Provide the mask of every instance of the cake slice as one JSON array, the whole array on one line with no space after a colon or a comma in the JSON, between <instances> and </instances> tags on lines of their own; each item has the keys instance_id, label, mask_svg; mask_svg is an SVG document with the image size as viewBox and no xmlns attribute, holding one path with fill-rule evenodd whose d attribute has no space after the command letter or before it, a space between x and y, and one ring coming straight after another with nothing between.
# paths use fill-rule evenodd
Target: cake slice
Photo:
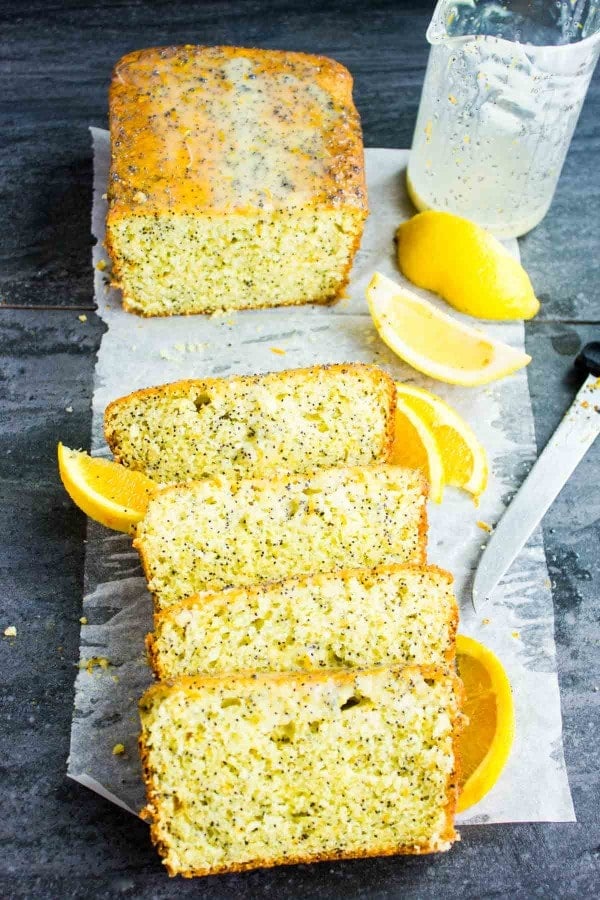
<instances>
[{"instance_id":1,"label":"cake slice","mask_svg":"<svg viewBox=\"0 0 600 900\"><path fill-rule=\"evenodd\" d=\"M289 579L285 581L193 597L171 607L155 617L155 632L147 637L148 656L159 680L203 673L218 674L243 670L264 671L306 670L322 668L362 668L383 664L424 664L447 665L454 662L458 608L451 587L452 575L435 567L392 566L369 570L363 569Z\"/></svg>"},{"instance_id":2,"label":"cake slice","mask_svg":"<svg viewBox=\"0 0 600 900\"><path fill-rule=\"evenodd\" d=\"M105 437L117 461L162 483L196 480L220 474L233 478L254 477L280 472L304 472L337 465L369 465L389 461L394 435L395 386L393 380L379 367L359 364L316 366L262 375L188 380L137 391L110 404L105 411Z\"/></svg>"},{"instance_id":3,"label":"cake slice","mask_svg":"<svg viewBox=\"0 0 600 900\"><path fill-rule=\"evenodd\" d=\"M453 824L457 798L456 738L461 724L462 683L445 669L433 667L379 667L368 670L307 673L236 674L179 679L171 683L162 682L149 689L140 702L141 726L140 746L148 804L143 815L151 821L151 835L171 875L193 876L282 864L405 853L414 854L448 850L457 836Z\"/></svg>"},{"instance_id":4,"label":"cake slice","mask_svg":"<svg viewBox=\"0 0 600 900\"><path fill-rule=\"evenodd\" d=\"M113 283L121 289L125 308L146 316L198 313L329 301L339 296L347 282L367 214L363 145L359 117L352 100L352 77L346 68L329 58L300 53L233 47L184 46L142 49L125 55L115 66L109 97L111 147L106 244L113 262Z\"/></svg>"},{"instance_id":5,"label":"cake slice","mask_svg":"<svg viewBox=\"0 0 600 900\"><path fill-rule=\"evenodd\" d=\"M372 568L383 564L424 563L426 536L426 483L421 471L386 465L365 468L352 467L324 469L307 476L295 475L277 479L231 481L220 477L159 490L151 499L144 519L138 525L134 545L139 551L149 586L159 610L200 592L287 578L291 575L316 574L346 568Z\"/></svg>"}]
</instances>

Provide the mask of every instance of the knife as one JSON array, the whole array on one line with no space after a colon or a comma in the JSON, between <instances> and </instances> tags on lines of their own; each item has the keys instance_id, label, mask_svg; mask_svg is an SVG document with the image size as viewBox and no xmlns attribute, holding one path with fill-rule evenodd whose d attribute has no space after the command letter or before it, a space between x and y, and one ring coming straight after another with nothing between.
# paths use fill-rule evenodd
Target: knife
<instances>
[{"instance_id":1,"label":"knife","mask_svg":"<svg viewBox=\"0 0 600 900\"><path fill-rule=\"evenodd\" d=\"M585 372L587 376L575 399L512 501L499 521L480 559L473 582L472 599L474 607L489 597L591 445L600 431L600 342L592 342L585 346L575 361L576 368Z\"/></svg>"}]
</instances>

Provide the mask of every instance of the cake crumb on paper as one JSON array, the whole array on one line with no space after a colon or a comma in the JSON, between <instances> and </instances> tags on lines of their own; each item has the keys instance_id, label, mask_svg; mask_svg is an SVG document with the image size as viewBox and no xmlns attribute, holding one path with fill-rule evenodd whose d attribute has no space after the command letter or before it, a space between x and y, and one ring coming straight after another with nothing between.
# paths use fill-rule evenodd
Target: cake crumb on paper
<instances>
[{"instance_id":1,"label":"cake crumb on paper","mask_svg":"<svg viewBox=\"0 0 600 900\"><path fill-rule=\"evenodd\" d=\"M489 533L492 533L493 529L491 525L486 522L482 520L477 520L476 525L481 529Z\"/></svg>"},{"instance_id":2,"label":"cake crumb on paper","mask_svg":"<svg viewBox=\"0 0 600 900\"><path fill-rule=\"evenodd\" d=\"M17 635L17 631L16 627L13 625L6 628L5 627L3 634L7 637L16 637Z\"/></svg>"},{"instance_id":3,"label":"cake crumb on paper","mask_svg":"<svg viewBox=\"0 0 600 900\"><path fill-rule=\"evenodd\" d=\"M105 260L101 259L96 264L96 269L101 272L107 269L107 264Z\"/></svg>"},{"instance_id":4,"label":"cake crumb on paper","mask_svg":"<svg viewBox=\"0 0 600 900\"><path fill-rule=\"evenodd\" d=\"M88 620L86 616L81 616L79 620L79 621L82 625L86 625L88 624Z\"/></svg>"},{"instance_id":5,"label":"cake crumb on paper","mask_svg":"<svg viewBox=\"0 0 600 900\"><path fill-rule=\"evenodd\" d=\"M90 659L79 661L79 669L85 669L89 674L93 674L95 667L105 671L110 667L110 660L105 657L91 657Z\"/></svg>"},{"instance_id":6,"label":"cake crumb on paper","mask_svg":"<svg viewBox=\"0 0 600 900\"><path fill-rule=\"evenodd\" d=\"M115 744L112 750L112 754L116 756L125 754L125 747L123 743L118 743L116 744Z\"/></svg>"},{"instance_id":7,"label":"cake crumb on paper","mask_svg":"<svg viewBox=\"0 0 600 900\"><path fill-rule=\"evenodd\" d=\"M282 355L286 355L286 350L282 348L276 347L269 347L270 351L274 354L284 356Z\"/></svg>"},{"instance_id":8,"label":"cake crumb on paper","mask_svg":"<svg viewBox=\"0 0 600 900\"><path fill-rule=\"evenodd\" d=\"M86 322L87 322L87 315L83 314L82 314L78 316L78 320L83 323Z\"/></svg>"}]
</instances>

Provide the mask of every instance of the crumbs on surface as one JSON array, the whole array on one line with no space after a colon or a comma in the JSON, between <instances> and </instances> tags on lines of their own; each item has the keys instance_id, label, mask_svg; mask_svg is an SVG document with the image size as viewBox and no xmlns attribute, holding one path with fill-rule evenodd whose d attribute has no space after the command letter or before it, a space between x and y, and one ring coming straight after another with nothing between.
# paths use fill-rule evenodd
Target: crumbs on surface
<instances>
[{"instance_id":1,"label":"crumbs on surface","mask_svg":"<svg viewBox=\"0 0 600 900\"><path fill-rule=\"evenodd\" d=\"M112 754L116 756L123 755L125 752L125 747L123 743L118 743L116 744L115 744L112 750Z\"/></svg>"},{"instance_id":2,"label":"crumbs on surface","mask_svg":"<svg viewBox=\"0 0 600 900\"><path fill-rule=\"evenodd\" d=\"M106 270L107 266L107 264L106 260L100 259L96 264L96 269L101 272Z\"/></svg>"},{"instance_id":3,"label":"crumbs on surface","mask_svg":"<svg viewBox=\"0 0 600 900\"><path fill-rule=\"evenodd\" d=\"M79 620L80 624L84 625L88 624L88 620L86 616L81 616Z\"/></svg>"},{"instance_id":4,"label":"crumbs on surface","mask_svg":"<svg viewBox=\"0 0 600 900\"><path fill-rule=\"evenodd\" d=\"M87 315L83 314L82 314L78 316L78 320L83 323L87 321Z\"/></svg>"},{"instance_id":5,"label":"crumbs on surface","mask_svg":"<svg viewBox=\"0 0 600 900\"><path fill-rule=\"evenodd\" d=\"M96 667L106 671L111 664L109 659L105 657L91 657L90 659L79 661L79 669L85 669L91 675Z\"/></svg>"},{"instance_id":6,"label":"crumbs on surface","mask_svg":"<svg viewBox=\"0 0 600 900\"><path fill-rule=\"evenodd\" d=\"M287 351L284 349L277 347L270 347L270 351L274 354L279 355L285 355Z\"/></svg>"},{"instance_id":7,"label":"crumbs on surface","mask_svg":"<svg viewBox=\"0 0 600 900\"><path fill-rule=\"evenodd\" d=\"M482 520L477 520L476 525L481 529L489 533L493 532L493 528L494 527Z\"/></svg>"},{"instance_id":8,"label":"crumbs on surface","mask_svg":"<svg viewBox=\"0 0 600 900\"><path fill-rule=\"evenodd\" d=\"M491 620L487 617L482 619L482 625L489 625Z\"/></svg>"},{"instance_id":9,"label":"crumbs on surface","mask_svg":"<svg viewBox=\"0 0 600 900\"><path fill-rule=\"evenodd\" d=\"M512 637L516 639L519 639L520 637L520 632L517 630L515 630L511 632Z\"/></svg>"},{"instance_id":10,"label":"crumbs on surface","mask_svg":"<svg viewBox=\"0 0 600 900\"><path fill-rule=\"evenodd\" d=\"M16 637L17 635L17 630L15 626L13 625L14 626L9 626L5 628L3 634L7 637Z\"/></svg>"}]
</instances>

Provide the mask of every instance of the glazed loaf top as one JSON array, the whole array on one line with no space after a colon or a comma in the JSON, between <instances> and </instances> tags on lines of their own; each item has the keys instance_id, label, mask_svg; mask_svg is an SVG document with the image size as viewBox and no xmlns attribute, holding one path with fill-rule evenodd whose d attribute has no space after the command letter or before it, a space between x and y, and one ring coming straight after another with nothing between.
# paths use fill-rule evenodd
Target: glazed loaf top
<instances>
[{"instance_id":1,"label":"glazed loaf top","mask_svg":"<svg viewBox=\"0 0 600 900\"><path fill-rule=\"evenodd\" d=\"M253 214L261 211L351 207L366 215L366 195L362 138L359 118L352 101L352 78L346 67L328 58L300 53L230 47L184 46L138 50L123 57L115 66L110 92L110 122L112 157L109 184L109 217L179 213L202 215Z\"/></svg>"}]
</instances>

